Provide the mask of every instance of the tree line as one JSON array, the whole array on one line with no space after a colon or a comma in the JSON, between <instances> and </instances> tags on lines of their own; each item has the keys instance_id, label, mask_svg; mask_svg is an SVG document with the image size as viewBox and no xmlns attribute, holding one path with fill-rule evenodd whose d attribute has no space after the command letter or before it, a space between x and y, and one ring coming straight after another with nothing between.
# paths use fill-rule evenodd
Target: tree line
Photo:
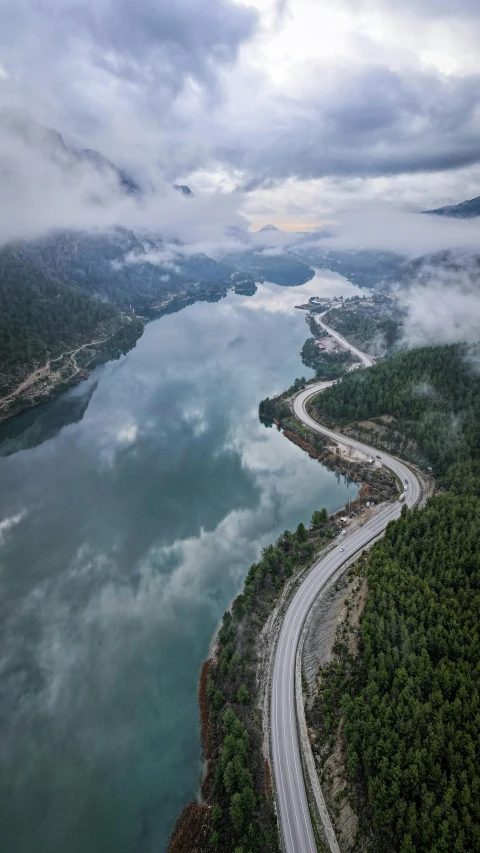
<instances>
[{"instance_id":1,"label":"tree line","mask_svg":"<svg viewBox=\"0 0 480 853\"><path fill-rule=\"evenodd\" d=\"M432 466L436 473L443 474L453 462L480 456L480 375L476 367L476 349L463 344L449 346L425 347L390 356L367 370L346 375L340 383L324 391L317 399L317 406L326 419L341 426L386 415L392 416L395 420L393 428L415 442L420 450L423 464Z\"/></svg>"},{"instance_id":2,"label":"tree line","mask_svg":"<svg viewBox=\"0 0 480 853\"><path fill-rule=\"evenodd\" d=\"M424 510L402 511L402 519L390 525L383 540L374 547L367 569L369 593L361 625L361 656L342 699L349 772L364 782L373 812L373 825L388 850L391 843L399 853L467 853L480 849L480 703L479 695L480 659L479 615L480 611L480 500L478 494L447 494L432 498Z\"/></svg>"},{"instance_id":3,"label":"tree line","mask_svg":"<svg viewBox=\"0 0 480 853\"><path fill-rule=\"evenodd\" d=\"M302 364L315 370L317 378L325 380L335 379L343 375L349 366L354 360L350 352L345 351L333 352L327 352L319 347L314 338L308 338L303 345L301 352Z\"/></svg>"},{"instance_id":4,"label":"tree line","mask_svg":"<svg viewBox=\"0 0 480 853\"><path fill-rule=\"evenodd\" d=\"M118 330L119 344L129 341L130 345L141 332L143 326L136 323L121 331L121 327L124 322L117 308L108 302L93 298L76 287L68 285L48 275L21 258L11 249L5 249L0 252L0 362L2 366L0 377L0 396L9 392L32 370L65 351L85 342ZM135 331L132 342L130 332Z\"/></svg>"},{"instance_id":5,"label":"tree line","mask_svg":"<svg viewBox=\"0 0 480 853\"><path fill-rule=\"evenodd\" d=\"M262 750L263 737L261 715L257 707L258 699L257 668L259 651L258 640L260 633L288 579L311 560L313 556L334 534L328 527L329 520L327 509L314 511L309 530L301 522L295 531L284 531L276 541L263 549L260 560L249 568L242 592L235 600L231 609L224 614L218 637L218 653L211 665L206 689L209 699L209 719L215 766L209 799L212 803L211 816L211 831L202 852L241 853L275 853L278 849L278 832L272 798L273 794L269 772L266 768Z\"/></svg>"},{"instance_id":6,"label":"tree line","mask_svg":"<svg viewBox=\"0 0 480 853\"><path fill-rule=\"evenodd\" d=\"M380 335L384 341L386 349L390 349L399 340L403 321L394 318L370 315L364 307L360 310L331 309L325 317L325 323L353 342L359 345L364 345L376 340Z\"/></svg>"},{"instance_id":7,"label":"tree line","mask_svg":"<svg viewBox=\"0 0 480 853\"><path fill-rule=\"evenodd\" d=\"M341 718L348 777L363 790L369 808L367 815L372 833L365 849L387 853L470 853L480 849L480 460L480 381L475 362L476 349L463 344L419 349L394 356L324 392L318 402L323 413L341 426L388 413L396 418L396 428L417 441L419 453L436 467L439 491L422 509L402 510L401 519L390 524L383 539L375 545L367 561L366 576L369 590L360 626L358 657L352 654L348 642L337 643L335 661L324 670L313 714L324 742L335 737Z\"/></svg>"}]
</instances>

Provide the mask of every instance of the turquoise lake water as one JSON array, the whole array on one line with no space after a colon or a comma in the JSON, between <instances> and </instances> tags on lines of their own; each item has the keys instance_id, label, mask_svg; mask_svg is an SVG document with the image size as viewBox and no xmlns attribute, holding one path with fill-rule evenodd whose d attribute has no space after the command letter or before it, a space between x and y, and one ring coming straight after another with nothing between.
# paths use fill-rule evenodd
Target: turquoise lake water
<instances>
[{"instance_id":1,"label":"turquoise lake water","mask_svg":"<svg viewBox=\"0 0 480 853\"><path fill-rule=\"evenodd\" d=\"M309 375L298 354L309 333L302 313L293 307L313 294L352 294L358 290L337 275L320 274L301 289L262 284L253 298L230 294L218 303L199 303L150 323L135 349L121 359L98 367L89 379L48 406L29 412L2 428L0 450L0 850L10 853L149 853L164 851L176 815L198 789L201 766L196 682L214 630L263 546L325 505L332 512L356 495L357 487L319 465L277 432L258 423L258 401L289 386L298 375Z\"/></svg>"}]
</instances>

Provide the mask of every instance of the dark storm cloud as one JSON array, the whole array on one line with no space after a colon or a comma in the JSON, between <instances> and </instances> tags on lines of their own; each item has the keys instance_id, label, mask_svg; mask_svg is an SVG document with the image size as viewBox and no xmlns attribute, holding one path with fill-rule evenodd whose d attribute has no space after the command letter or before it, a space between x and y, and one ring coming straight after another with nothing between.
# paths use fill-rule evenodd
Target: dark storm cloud
<instances>
[{"instance_id":1,"label":"dark storm cloud","mask_svg":"<svg viewBox=\"0 0 480 853\"><path fill-rule=\"evenodd\" d=\"M151 83L161 76L163 86L166 76L173 89L181 89L184 74L203 82L212 82L215 67L235 60L240 45L251 36L257 20L257 14L251 9L233 4L230 0L176 0L168 3L151 0L132 1L128 0L103 0L103 2L73 3L65 12L68 21L79 25L98 52L98 58L112 73Z\"/></svg>"},{"instance_id":2,"label":"dark storm cloud","mask_svg":"<svg viewBox=\"0 0 480 853\"><path fill-rule=\"evenodd\" d=\"M41 4L31 0L1 0L2 26L0 30L0 59L10 78L2 87L8 97L24 108L37 108L37 118L44 121L46 112L68 115L74 124L77 111L85 118L90 110L94 123L101 122L101 108L108 112L108 96L120 98L124 106L167 110L171 100L189 85L212 94L217 89L219 69L235 61L241 45L252 36L258 23L258 13L248 6L238 5L230 0L131 0L45 0Z\"/></svg>"},{"instance_id":3,"label":"dark storm cloud","mask_svg":"<svg viewBox=\"0 0 480 853\"><path fill-rule=\"evenodd\" d=\"M114 70L120 74L129 63L149 62L163 50L172 63L195 76L202 77L212 62L222 63L234 60L241 44L251 36L258 20L257 12L253 8L238 5L230 0L177 0L168 3L154 0L87 0L81 3L70 0L47 0L41 4L28 0L5 0L0 4L2 11L2 33L0 37L6 48L11 46L11 37L15 36L17 43L21 42L34 44L36 35L40 38L48 35L59 53L67 50L70 42L74 43L84 37L92 50L111 51L120 59ZM55 62L55 55L45 56L45 63Z\"/></svg>"},{"instance_id":4,"label":"dark storm cloud","mask_svg":"<svg viewBox=\"0 0 480 853\"><path fill-rule=\"evenodd\" d=\"M250 42L260 29L258 13L253 8L228 0L0 0L0 103L30 111L39 122L60 129L71 146L96 148L121 166L160 172L170 184L198 169L225 168L236 184L248 189L282 182L285 178L366 177L455 169L480 161L480 75L448 76L410 66L395 70L385 64L345 58L342 64L314 62L304 66L309 87L288 98L273 86L266 70L248 61L235 65L242 46ZM477 14L476 1L424 0L418 10L413 0L406 0L405 15L434 16ZM288 27L292 0L278 0L274 6L278 21ZM365 0L364 8L393 9L393 0ZM235 67L231 75L223 71Z\"/></svg>"},{"instance_id":5,"label":"dark storm cloud","mask_svg":"<svg viewBox=\"0 0 480 853\"><path fill-rule=\"evenodd\" d=\"M419 72L401 74L385 67L370 67L329 74L329 79L318 72L318 91L304 98L265 106L262 110L262 124L257 137L245 142L243 151L233 144L222 154L245 172L247 187L271 184L289 177L308 179L329 176L378 176L423 171L445 170L470 165L480 160L480 76L450 77Z\"/></svg>"}]
</instances>

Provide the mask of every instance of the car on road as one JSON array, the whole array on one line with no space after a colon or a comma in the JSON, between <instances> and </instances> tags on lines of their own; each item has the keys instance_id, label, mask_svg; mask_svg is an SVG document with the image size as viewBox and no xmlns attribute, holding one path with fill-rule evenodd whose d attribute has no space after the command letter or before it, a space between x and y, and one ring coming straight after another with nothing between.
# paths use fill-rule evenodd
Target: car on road
<instances>
[{"instance_id":1,"label":"car on road","mask_svg":"<svg viewBox=\"0 0 480 853\"><path fill-rule=\"evenodd\" d=\"M376 455L377 460L378 459L381 459L381 456L380 455Z\"/></svg>"},{"instance_id":2,"label":"car on road","mask_svg":"<svg viewBox=\"0 0 480 853\"><path fill-rule=\"evenodd\" d=\"M340 552L344 552L345 549L342 547L341 549L340 547Z\"/></svg>"}]
</instances>

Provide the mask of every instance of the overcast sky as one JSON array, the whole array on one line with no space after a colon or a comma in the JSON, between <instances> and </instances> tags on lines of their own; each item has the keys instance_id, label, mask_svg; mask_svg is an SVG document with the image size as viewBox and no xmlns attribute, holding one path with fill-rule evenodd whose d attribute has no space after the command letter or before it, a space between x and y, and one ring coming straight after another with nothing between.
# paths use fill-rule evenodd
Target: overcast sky
<instances>
[{"instance_id":1,"label":"overcast sky","mask_svg":"<svg viewBox=\"0 0 480 853\"><path fill-rule=\"evenodd\" d=\"M0 0L0 105L24 108L39 122L59 129L68 143L98 149L117 163L174 181L184 181L200 192L219 187L225 192L242 191L242 209L255 227L271 222L289 228L315 226L361 202L382 202L416 210L480 195L480 7L478 0L299 0L65 0Z\"/></svg>"}]
</instances>

